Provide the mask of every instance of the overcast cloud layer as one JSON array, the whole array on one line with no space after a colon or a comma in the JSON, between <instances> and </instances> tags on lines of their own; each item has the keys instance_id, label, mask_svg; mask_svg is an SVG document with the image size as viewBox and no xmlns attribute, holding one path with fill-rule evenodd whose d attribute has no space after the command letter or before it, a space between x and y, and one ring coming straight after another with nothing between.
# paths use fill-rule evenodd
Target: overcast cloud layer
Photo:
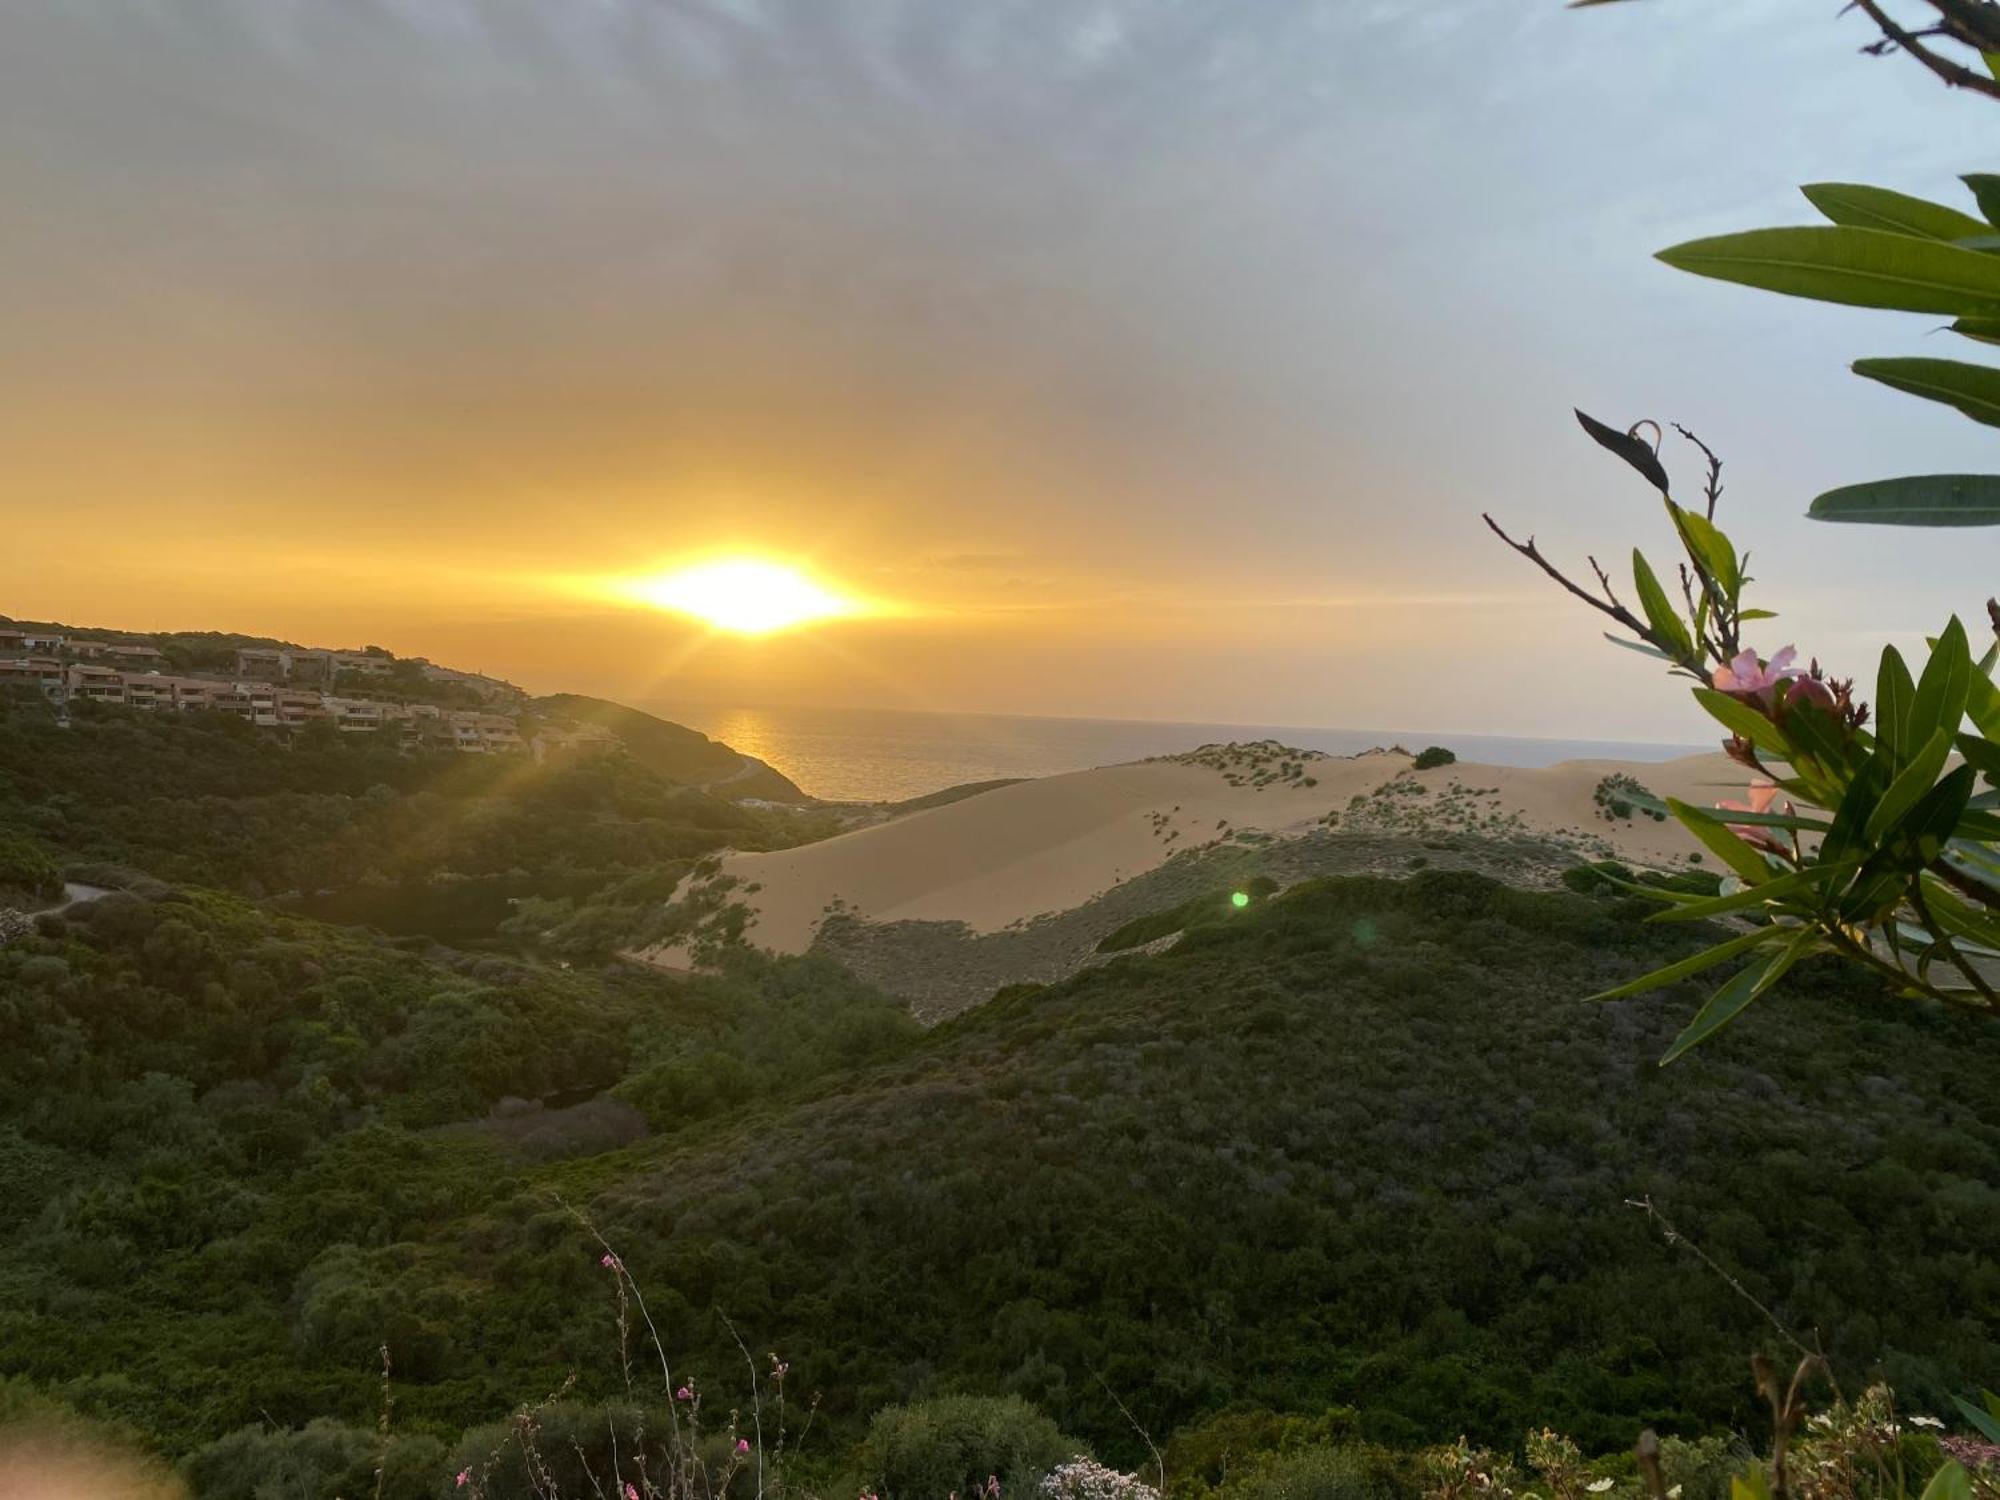
<instances>
[{"instance_id":1,"label":"overcast cloud layer","mask_svg":"<svg viewBox=\"0 0 2000 1500\"><path fill-rule=\"evenodd\" d=\"M1492 508L1565 554L1619 555L1657 522L1643 489L1583 442L1567 411L1687 421L1729 460L1728 520L1753 548L1783 638L1865 673L1883 632L1912 636L1991 591L1991 545L1808 526L1800 512L1819 488L1892 473L1990 466L1983 429L1848 376L1854 356L1938 350L1924 320L1826 309L1691 280L1649 255L1692 234L1809 218L1797 182L1858 179L1951 198L1954 173L1987 165L1990 108L1949 96L1908 63L1857 56L1865 25L1792 0L1682 0L1574 14L1550 0L1218 4L813 0L7 0L0 11L0 469L0 612L94 623L232 628L470 658L539 686L1029 711L1668 737L1700 732L1693 712L1495 545L1477 519ZM726 544L798 555L909 614L752 648L703 648L678 627L578 601L572 582ZM1885 579L1886 609L1856 612L1855 589Z\"/></svg>"}]
</instances>

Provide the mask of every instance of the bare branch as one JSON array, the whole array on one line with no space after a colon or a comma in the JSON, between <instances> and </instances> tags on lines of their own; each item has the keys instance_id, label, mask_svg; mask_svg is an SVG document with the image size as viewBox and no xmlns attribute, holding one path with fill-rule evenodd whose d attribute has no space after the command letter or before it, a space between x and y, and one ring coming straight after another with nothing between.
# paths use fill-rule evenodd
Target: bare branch
<instances>
[{"instance_id":1,"label":"bare branch","mask_svg":"<svg viewBox=\"0 0 2000 1500\"><path fill-rule=\"evenodd\" d=\"M1947 58L1927 47L1917 34L1903 27L1889 17L1876 0L1852 0L1877 25L1886 40L1910 55L1950 87L1965 88L1993 99L2000 99L2000 82ZM1931 0L1932 4L1943 10L1940 0Z\"/></svg>"},{"instance_id":2,"label":"bare branch","mask_svg":"<svg viewBox=\"0 0 2000 1500\"><path fill-rule=\"evenodd\" d=\"M1600 599L1572 581L1549 562L1539 551L1532 536L1525 542L1517 542L1502 529L1489 513L1482 513L1482 518L1491 530L1510 548L1533 563L1566 590L1650 644L1659 645L1650 629L1621 605Z\"/></svg>"},{"instance_id":3,"label":"bare branch","mask_svg":"<svg viewBox=\"0 0 2000 1500\"><path fill-rule=\"evenodd\" d=\"M1722 461L1707 445L1685 426L1675 422L1674 428L1683 438L1692 443L1703 453L1707 464L1707 471L1704 487L1706 506L1706 518L1712 522L1723 490L1720 477L1722 468Z\"/></svg>"},{"instance_id":4,"label":"bare branch","mask_svg":"<svg viewBox=\"0 0 2000 1500\"><path fill-rule=\"evenodd\" d=\"M1608 575L1593 555L1587 555L1587 560L1599 582L1605 598L1613 605L1622 608L1622 603L1617 598L1612 584Z\"/></svg>"}]
</instances>

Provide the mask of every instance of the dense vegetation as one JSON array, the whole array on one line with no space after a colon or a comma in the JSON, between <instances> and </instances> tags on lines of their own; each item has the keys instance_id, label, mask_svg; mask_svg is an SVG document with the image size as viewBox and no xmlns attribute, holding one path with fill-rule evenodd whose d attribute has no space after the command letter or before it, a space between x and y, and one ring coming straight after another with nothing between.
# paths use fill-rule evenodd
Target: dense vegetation
<instances>
[{"instance_id":1,"label":"dense vegetation","mask_svg":"<svg viewBox=\"0 0 2000 1500\"><path fill-rule=\"evenodd\" d=\"M82 879L122 885L117 867L135 868L156 879L222 888L324 918L465 943L508 938L533 940L566 957L598 957L634 936L695 859L721 848L781 847L817 832L813 813L747 809L680 778L737 762L727 747L631 710L616 710L639 748L619 753L580 753L536 765L519 756L468 756L453 751L409 752L376 735L341 735L321 725L286 737L222 714L159 714L78 704L65 726L38 699L0 699L0 828L11 826ZM594 700L568 699L562 707L579 713Z\"/></svg>"},{"instance_id":2,"label":"dense vegetation","mask_svg":"<svg viewBox=\"0 0 2000 1500\"><path fill-rule=\"evenodd\" d=\"M740 974L680 984L638 971L564 972L499 956L420 955L362 935L279 917L229 897L164 892L149 900L122 892L42 921L38 935L0 948L0 1195L10 1209L0 1237L0 1370L50 1382L91 1413L131 1420L173 1452L265 1415L286 1427L368 1406L377 1345L390 1343L413 1417L440 1416L447 1430L505 1410L522 1394L518 1349L493 1370L479 1357L471 1302L495 1292L526 1307L550 1290L522 1284L503 1293L504 1268L490 1262L447 1270L430 1243L531 1192L530 1164L627 1140L645 1128L631 1108L587 1101L619 1081L655 1130L670 1135L711 1107L749 1108L816 1075L898 1047L916 1028L895 1004L807 961L759 964ZM594 1308L570 1288L549 1309L578 1323L577 1349L602 1344ZM509 1097L549 1106L491 1112Z\"/></svg>"},{"instance_id":3,"label":"dense vegetation","mask_svg":"<svg viewBox=\"0 0 2000 1500\"><path fill-rule=\"evenodd\" d=\"M1773 1334L1755 1311L1624 1202L1649 1195L1792 1327L1815 1331L1852 1385L1880 1371L1929 1411L2000 1366L1989 1309L2000 1297L2000 1092L1989 1033L1960 1018L1891 1005L1849 970L1806 964L1753 1020L1664 1072L1652 1064L1686 1002L1674 988L1595 1009L1570 998L1700 941L1641 921L1625 897L1515 892L1473 876L1318 881L1192 932L1168 955L1125 958L1052 988L1022 987L930 1033L828 967L747 959L708 981L410 950L208 895L113 896L0 951L0 1198L17 1208L0 1232L0 1371L85 1411L126 1421L208 1473L243 1472L307 1442L357 1462L379 1406L379 1345L389 1344L412 1495L490 1438L459 1434L578 1378L572 1400L620 1398L612 1281L587 1216L642 1286L679 1372L729 1406L742 1399L743 1363L725 1314L753 1351L783 1350L795 1404L823 1397L808 1454L840 1470L883 1406L954 1392L1023 1397L1109 1457L1140 1456L1119 1399L1162 1438L1226 1409L1344 1416L1350 1436L1401 1446L1458 1434L1511 1445L1530 1423L1555 1422L1597 1451L1624 1448L1642 1421L1688 1436L1758 1422L1741 1357ZM526 1122L490 1109L509 1094L549 1102ZM649 1136L610 1120L620 1100L643 1113Z\"/></svg>"},{"instance_id":4,"label":"dense vegetation","mask_svg":"<svg viewBox=\"0 0 2000 1500\"><path fill-rule=\"evenodd\" d=\"M1105 936L1096 947L1100 953L1123 952L1190 929L1229 920L1240 910L1277 892L1279 882L1261 874L1239 884L1207 891L1175 906L1126 922Z\"/></svg>"}]
</instances>

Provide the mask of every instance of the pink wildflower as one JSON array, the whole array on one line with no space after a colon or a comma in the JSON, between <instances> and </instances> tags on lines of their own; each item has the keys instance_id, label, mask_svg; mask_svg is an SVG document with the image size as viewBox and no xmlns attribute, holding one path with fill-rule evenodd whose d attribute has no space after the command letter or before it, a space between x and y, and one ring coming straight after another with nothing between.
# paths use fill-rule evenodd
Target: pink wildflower
<instances>
[{"instance_id":1,"label":"pink wildflower","mask_svg":"<svg viewBox=\"0 0 2000 1500\"><path fill-rule=\"evenodd\" d=\"M996 1475L989 1475L984 1491L990 1500L997 1500L1001 1492L1000 1484Z\"/></svg>"},{"instance_id":2,"label":"pink wildflower","mask_svg":"<svg viewBox=\"0 0 2000 1500\"><path fill-rule=\"evenodd\" d=\"M747 1454L750 1450L750 1445L747 1439L739 1438L735 1446L735 1450L738 1455Z\"/></svg>"},{"instance_id":3,"label":"pink wildflower","mask_svg":"<svg viewBox=\"0 0 2000 1500\"><path fill-rule=\"evenodd\" d=\"M689 1386L683 1385L676 1392L676 1399L683 1401L688 1401L692 1399L692 1394Z\"/></svg>"},{"instance_id":4,"label":"pink wildflower","mask_svg":"<svg viewBox=\"0 0 2000 1500\"><path fill-rule=\"evenodd\" d=\"M469 1469L462 1469L456 1476L455 1483L456 1487L463 1488L470 1482L470 1474Z\"/></svg>"},{"instance_id":5,"label":"pink wildflower","mask_svg":"<svg viewBox=\"0 0 2000 1500\"><path fill-rule=\"evenodd\" d=\"M625 1500L640 1500L639 1493L633 1483L629 1481L625 1483L623 1491Z\"/></svg>"},{"instance_id":6,"label":"pink wildflower","mask_svg":"<svg viewBox=\"0 0 2000 1500\"><path fill-rule=\"evenodd\" d=\"M600 1263L601 1267L617 1270L620 1264L616 1256L608 1252L601 1257Z\"/></svg>"}]
</instances>

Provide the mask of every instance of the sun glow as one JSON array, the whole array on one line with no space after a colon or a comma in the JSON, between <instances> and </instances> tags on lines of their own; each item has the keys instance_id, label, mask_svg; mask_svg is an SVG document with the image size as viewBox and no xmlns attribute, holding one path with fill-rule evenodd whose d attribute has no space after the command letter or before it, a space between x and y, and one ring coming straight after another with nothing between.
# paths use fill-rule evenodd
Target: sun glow
<instances>
[{"instance_id":1,"label":"sun glow","mask_svg":"<svg viewBox=\"0 0 2000 1500\"><path fill-rule=\"evenodd\" d=\"M858 615L867 612L861 601L838 594L794 566L753 558L732 558L705 562L662 575L630 581L622 591L630 598L651 606L692 616L716 628L744 635L764 635L819 621Z\"/></svg>"}]
</instances>

